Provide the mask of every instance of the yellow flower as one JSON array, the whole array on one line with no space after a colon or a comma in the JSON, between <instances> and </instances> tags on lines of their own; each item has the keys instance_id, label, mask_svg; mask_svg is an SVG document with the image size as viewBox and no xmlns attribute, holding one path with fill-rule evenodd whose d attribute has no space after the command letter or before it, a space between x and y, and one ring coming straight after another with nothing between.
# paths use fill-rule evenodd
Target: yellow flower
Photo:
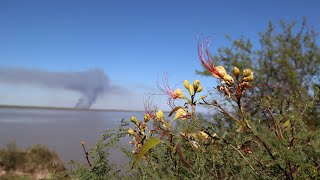
<instances>
[{"instance_id":1,"label":"yellow flower","mask_svg":"<svg viewBox=\"0 0 320 180\"><path fill-rule=\"evenodd\" d=\"M156 117L159 119L163 119L164 118L164 114L163 111L160 110L156 112Z\"/></svg>"},{"instance_id":2,"label":"yellow flower","mask_svg":"<svg viewBox=\"0 0 320 180\"><path fill-rule=\"evenodd\" d=\"M177 110L176 113L176 114L173 120L179 119L180 118L184 118L182 117L186 116L186 111L183 109L181 108Z\"/></svg>"},{"instance_id":3,"label":"yellow flower","mask_svg":"<svg viewBox=\"0 0 320 180\"><path fill-rule=\"evenodd\" d=\"M185 97L182 90L181 89L177 89L174 91L174 95L179 98L184 98Z\"/></svg>"}]
</instances>

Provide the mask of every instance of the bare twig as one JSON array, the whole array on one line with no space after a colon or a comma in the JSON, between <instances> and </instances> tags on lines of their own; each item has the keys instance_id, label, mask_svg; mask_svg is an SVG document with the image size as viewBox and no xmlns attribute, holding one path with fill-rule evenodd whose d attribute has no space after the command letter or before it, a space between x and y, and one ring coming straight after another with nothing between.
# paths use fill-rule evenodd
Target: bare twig
<instances>
[{"instance_id":1,"label":"bare twig","mask_svg":"<svg viewBox=\"0 0 320 180\"><path fill-rule=\"evenodd\" d=\"M83 150L85 154L85 157L90 168L91 166L92 168L92 163L91 165L89 158L89 154L87 150L86 152L85 145L85 141L80 141L80 143L82 146Z\"/></svg>"}]
</instances>

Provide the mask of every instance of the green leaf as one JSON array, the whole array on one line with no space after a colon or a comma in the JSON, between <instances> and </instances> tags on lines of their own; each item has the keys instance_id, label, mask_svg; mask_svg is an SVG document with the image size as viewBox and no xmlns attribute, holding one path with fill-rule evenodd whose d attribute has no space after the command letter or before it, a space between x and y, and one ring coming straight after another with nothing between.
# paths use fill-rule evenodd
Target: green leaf
<instances>
[{"instance_id":1,"label":"green leaf","mask_svg":"<svg viewBox=\"0 0 320 180\"><path fill-rule=\"evenodd\" d=\"M141 159L149 149L153 148L155 146L160 143L160 139L158 138L152 138L150 139L142 146L140 150L135 156L134 164L141 160Z\"/></svg>"}]
</instances>

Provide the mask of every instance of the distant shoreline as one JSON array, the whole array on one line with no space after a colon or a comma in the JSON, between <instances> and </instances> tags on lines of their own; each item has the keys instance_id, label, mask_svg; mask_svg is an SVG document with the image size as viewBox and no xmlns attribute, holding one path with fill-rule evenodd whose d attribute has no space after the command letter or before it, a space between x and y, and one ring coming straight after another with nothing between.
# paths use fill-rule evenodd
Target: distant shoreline
<instances>
[{"instance_id":1,"label":"distant shoreline","mask_svg":"<svg viewBox=\"0 0 320 180\"><path fill-rule=\"evenodd\" d=\"M48 110L59 110L76 111L98 111L111 112L109 111L116 112L145 112L142 110L135 110L117 109L97 109L79 108L64 107L60 107L42 106L29 106L11 105L0 105L0 108L18 109L31 109Z\"/></svg>"}]
</instances>

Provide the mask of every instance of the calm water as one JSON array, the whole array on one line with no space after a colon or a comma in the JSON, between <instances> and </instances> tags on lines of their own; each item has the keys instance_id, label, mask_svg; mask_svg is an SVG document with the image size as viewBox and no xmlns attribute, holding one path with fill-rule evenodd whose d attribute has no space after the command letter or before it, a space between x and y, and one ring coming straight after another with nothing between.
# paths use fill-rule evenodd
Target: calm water
<instances>
[{"instance_id":1,"label":"calm water","mask_svg":"<svg viewBox=\"0 0 320 180\"><path fill-rule=\"evenodd\" d=\"M87 146L93 146L97 141L104 130L117 128L120 124L122 118L129 120L130 116L142 117L142 113L136 112L121 112L85 111L50 110L27 109L0 108L0 148L6 147L7 143L14 140L19 147L27 147L34 144L42 144L58 153L60 157L66 164L71 160L81 161L84 162L84 154L80 144L80 140L83 140L87 142ZM113 160L118 161L118 156L113 156Z\"/></svg>"}]
</instances>

